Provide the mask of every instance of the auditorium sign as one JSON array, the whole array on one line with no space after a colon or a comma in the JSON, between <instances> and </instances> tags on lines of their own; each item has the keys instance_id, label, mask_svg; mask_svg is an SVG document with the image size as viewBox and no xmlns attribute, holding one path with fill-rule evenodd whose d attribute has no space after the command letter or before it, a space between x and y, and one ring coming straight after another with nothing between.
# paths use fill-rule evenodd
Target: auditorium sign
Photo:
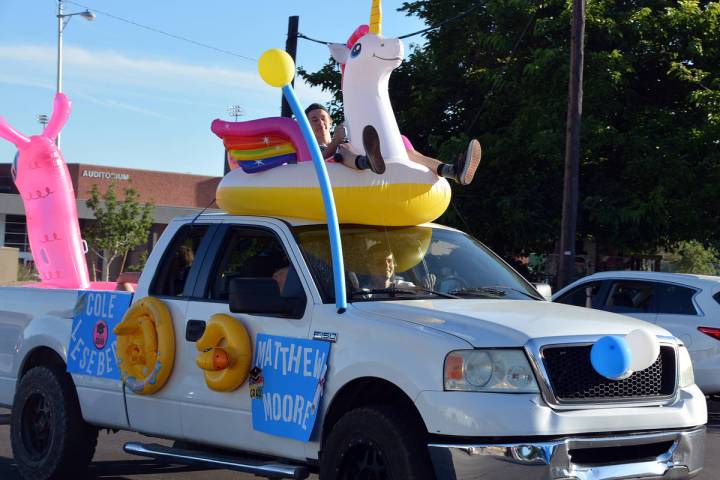
<instances>
[{"instance_id":1,"label":"auditorium sign","mask_svg":"<svg viewBox=\"0 0 720 480\"><path fill-rule=\"evenodd\" d=\"M82 170L82 176L84 177L95 178L109 180L130 181L130 175L126 173L110 172L105 171L89 170Z\"/></svg>"}]
</instances>

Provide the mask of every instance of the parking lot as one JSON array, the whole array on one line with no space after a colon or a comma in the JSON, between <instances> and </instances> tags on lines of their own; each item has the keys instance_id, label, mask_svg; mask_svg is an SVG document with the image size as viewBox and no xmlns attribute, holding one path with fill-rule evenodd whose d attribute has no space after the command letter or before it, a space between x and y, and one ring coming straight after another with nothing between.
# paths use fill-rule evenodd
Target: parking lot
<instances>
[{"instance_id":1,"label":"parking lot","mask_svg":"<svg viewBox=\"0 0 720 480\"><path fill-rule=\"evenodd\" d=\"M90 471L91 477L105 479L122 480L195 479L221 480L230 479L253 479L258 477L241 474L226 470L213 470L160 463L152 460L128 455L122 451L122 445L128 441L170 443L147 438L137 434L125 432L114 434L102 432L99 437L97 450ZM696 478L702 480L714 480L720 477L720 403L710 403L711 415L706 446L705 470ZM9 411L0 409L0 480L21 480L13 462L9 434Z\"/></svg>"}]
</instances>

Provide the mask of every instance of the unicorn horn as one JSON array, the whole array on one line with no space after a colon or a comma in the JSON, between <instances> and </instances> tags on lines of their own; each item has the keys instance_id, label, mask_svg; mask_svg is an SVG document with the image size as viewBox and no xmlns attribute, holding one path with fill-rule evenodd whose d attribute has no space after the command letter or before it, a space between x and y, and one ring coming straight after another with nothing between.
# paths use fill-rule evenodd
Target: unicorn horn
<instances>
[{"instance_id":1,"label":"unicorn horn","mask_svg":"<svg viewBox=\"0 0 720 480\"><path fill-rule=\"evenodd\" d=\"M373 0L372 4L370 22L370 32L378 35L382 33L382 15L381 0Z\"/></svg>"}]
</instances>

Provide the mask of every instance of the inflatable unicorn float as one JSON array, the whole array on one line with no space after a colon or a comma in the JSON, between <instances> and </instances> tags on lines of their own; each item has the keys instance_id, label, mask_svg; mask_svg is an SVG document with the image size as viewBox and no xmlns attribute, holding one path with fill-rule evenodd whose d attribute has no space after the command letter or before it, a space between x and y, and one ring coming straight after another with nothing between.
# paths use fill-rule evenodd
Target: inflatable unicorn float
<instances>
[{"instance_id":1,"label":"inflatable unicorn float","mask_svg":"<svg viewBox=\"0 0 720 480\"><path fill-rule=\"evenodd\" d=\"M349 140L358 153L366 154L361 140L364 127L373 126L379 134L380 150L387 166L385 172L379 175L368 171L358 171L330 161L327 166L340 222L396 226L416 225L436 219L447 209L452 192L447 181L425 167L409 159L389 98L388 85L391 72L401 64L405 52L400 38L386 38L381 34L381 1L373 0L370 26L361 26L354 32L347 44L331 44L330 48L334 58L344 66L342 87L345 117ZM217 191L217 202L222 209L232 214L281 215L318 220L325 218L323 204L314 170L310 162L310 153L295 121L285 118L268 118L246 122L229 122L214 120L211 130L222 139L228 152L232 170L221 182ZM266 170L255 166L281 166Z\"/></svg>"}]
</instances>

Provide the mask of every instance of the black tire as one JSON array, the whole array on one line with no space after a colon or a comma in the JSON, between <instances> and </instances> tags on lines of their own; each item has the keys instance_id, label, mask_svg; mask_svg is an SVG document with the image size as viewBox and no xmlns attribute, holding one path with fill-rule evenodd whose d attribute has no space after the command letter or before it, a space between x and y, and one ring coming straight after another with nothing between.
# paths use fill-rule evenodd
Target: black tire
<instances>
[{"instance_id":1,"label":"black tire","mask_svg":"<svg viewBox=\"0 0 720 480\"><path fill-rule=\"evenodd\" d=\"M378 405L359 408L349 411L338 421L324 442L320 460L320 480L435 480L425 440L427 435L417 421L398 408Z\"/></svg>"},{"instance_id":2,"label":"black tire","mask_svg":"<svg viewBox=\"0 0 720 480\"><path fill-rule=\"evenodd\" d=\"M85 422L82 417L77 396L70 375L64 371L62 367L48 365L31 368L21 379L15 394L11 416L11 441L14 458L21 476L27 480L68 479L85 478L88 465L92 459L97 442L98 430Z\"/></svg>"}]
</instances>

